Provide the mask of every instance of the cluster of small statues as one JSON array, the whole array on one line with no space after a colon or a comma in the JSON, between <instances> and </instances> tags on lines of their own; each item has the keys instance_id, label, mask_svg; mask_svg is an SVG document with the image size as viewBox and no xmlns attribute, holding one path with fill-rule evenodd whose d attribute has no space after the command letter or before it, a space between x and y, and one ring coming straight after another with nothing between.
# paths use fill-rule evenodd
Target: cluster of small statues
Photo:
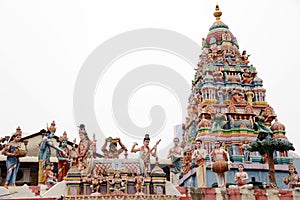
<instances>
[{"instance_id":1,"label":"cluster of small statues","mask_svg":"<svg viewBox=\"0 0 300 200\"><path fill-rule=\"evenodd\" d=\"M96 150L96 140L94 135L92 140L90 140L83 124L79 126L79 134L80 140L77 146L75 140L73 141L72 149L68 149L68 139L66 131L58 139L59 145L55 146L51 140L54 136L56 131L54 120L49 127L40 131L42 135L42 140L39 145L38 160L39 158L39 183L52 185L63 180L72 166L76 166L81 173L82 179L89 183L92 192L98 193L102 183L106 182L109 186L109 191L119 194L125 189L127 183L127 179L122 177L121 173L117 169L112 176L103 176L107 173L101 168L95 166ZM222 146L220 141L214 141L214 148L208 153L200 139L196 140L192 150L184 152L182 143L180 144L179 138L173 138L174 146L170 148L167 158L171 159L172 164L170 167L170 180L174 185L178 185L180 177L192 168L196 168L196 178L198 187L206 187L206 167L210 166L212 170L216 175L218 187L226 188L226 172L230 170L231 163L228 152ZM1 138L1 144L2 154L8 157L6 162L7 172L5 187L15 185L17 171L20 165L19 157L25 157L28 151L27 148L28 141L22 139L22 132L19 126L11 137ZM160 142L160 139L151 149L149 145L150 141L150 135L146 134L143 140L143 144L140 148L135 142L130 151L134 153L139 152L138 160L140 165L140 170L136 172L134 178L136 194L143 194L144 182L145 178L150 176L151 169L150 166L150 156L157 158L157 147ZM128 151L124 144L122 143L120 138L114 138L108 137L105 141L101 149L104 154L104 159L119 159L120 154ZM238 171L235 175L234 179L237 185L230 187L247 188L252 188L252 185L246 184L248 177L243 164L239 164ZM300 179L293 165L289 164L289 178L283 177L284 183L289 184L291 189L300 185ZM54 165L50 162L51 148L55 149L58 161L58 174L53 173ZM244 162L249 162L249 140L242 147L245 152ZM209 158L209 164L206 163L207 154ZM20 148L23 142L25 148ZM117 144L121 145L119 150ZM106 148L109 142L109 149Z\"/></svg>"}]
</instances>

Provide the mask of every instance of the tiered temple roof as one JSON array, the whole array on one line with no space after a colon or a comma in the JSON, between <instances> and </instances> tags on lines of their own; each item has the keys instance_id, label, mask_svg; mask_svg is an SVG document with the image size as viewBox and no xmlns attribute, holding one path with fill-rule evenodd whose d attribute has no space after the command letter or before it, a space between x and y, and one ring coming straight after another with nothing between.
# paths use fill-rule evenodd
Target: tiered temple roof
<instances>
[{"instance_id":1,"label":"tiered temple roof","mask_svg":"<svg viewBox=\"0 0 300 200\"><path fill-rule=\"evenodd\" d=\"M285 126L277 120L277 116L274 110L268 103L266 99L266 90L263 86L263 81L259 77L256 69L249 61L249 54L245 51L240 51L237 39L231 32L229 28L221 19L222 13L217 4L214 14L216 20L210 28L207 37L202 39L202 54L200 55L198 64L195 70L195 76L192 82L192 92L189 98L188 115L183 126L183 135L185 147L187 151L193 148L193 142L196 138L200 138L203 142L206 149L209 153L213 146L213 142L216 140L223 142L223 147L227 149L231 156L242 156L242 145L256 140L259 134L259 128L257 124L259 120L263 120L262 124L273 132L273 137L287 140L285 133ZM287 152L281 153L277 152L279 157L287 157ZM258 153L254 152L253 155L260 156Z\"/></svg>"}]
</instances>

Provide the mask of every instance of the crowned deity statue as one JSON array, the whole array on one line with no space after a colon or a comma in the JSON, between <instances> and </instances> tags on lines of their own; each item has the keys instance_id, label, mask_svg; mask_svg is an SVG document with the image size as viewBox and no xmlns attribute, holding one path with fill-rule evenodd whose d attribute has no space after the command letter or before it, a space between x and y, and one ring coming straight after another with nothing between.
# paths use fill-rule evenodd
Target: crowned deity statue
<instances>
[{"instance_id":1,"label":"crowned deity statue","mask_svg":"<svg viewBox=\"0 0 300 200\"><path fill-rule=\"evenodd\" d=\"M18 127L15 132L10 138L8 142L5 146L2 152L3 156L7 156L6 163L7 173L6 177L6 181L4 185L4 187L8 188L8 186L15 186L16 180L17 175L20 164L20 162L19 158L22 157L26 156L27 152L27 147L28 141L23 141L25 145L25 150L21 148L21 142L22 132L20 127Z\"/></svg>"},{"instance_id":2,"label":"crowned deity statue","mask_svg":"<svg viewBox=\"0 0 300 200\"><path fill-rule=\"evenodd\" d=\"M38 155L39 165L39 169L38 182L43 184L46 181L45 178L43 171L44 171L47 164L48 163L50 163L51 149L52 148L53 148L57 151L61 152L64 155L66 155L66 152L65 152L61 149L59 147L55 146L51 140L54 136L56 131L55 122L54 120L49 128L47 124L47 131L44 129L43 128L40 132L42 135L42 140L39 144L39 151Z\"/></svg>"},{"instance_id":3,"label":"crowned deity statue","mask_svg":"<svg viewBox=\"0 0 300 200\"><path fill-rule=\"evenodd\" d=\"M58 167L58 180L59 182L63 180L63 179L67 174L69 170L71 160L71 156L69 148L67 146L67 142L68 140L66 130L61 137L60 135L59 141L60 143L58 147L66 153L62 153L61 151L57 151Z\"/></svg>"}]
</instances>

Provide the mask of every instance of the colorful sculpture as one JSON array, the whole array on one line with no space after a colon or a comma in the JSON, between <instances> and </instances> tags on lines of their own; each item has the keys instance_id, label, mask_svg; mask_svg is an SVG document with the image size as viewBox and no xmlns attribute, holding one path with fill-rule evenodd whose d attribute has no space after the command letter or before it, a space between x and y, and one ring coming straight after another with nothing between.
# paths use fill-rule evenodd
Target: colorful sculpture
<instances>
[{"instance_id":1,"label":"colorful sculpture","mask_svg":"<svg viewBox=\"0 0 300 200\"><path fill-rule=\"evenodd\" d=\"M280 157L276 161L280 164L285 164L289 162L288 151L294 149L288 141L283 124L278 125L278 123L273 126L273 133L270 128L276 117L272 107L266 102L266 89L263 88L263 80L257 76L257 71L255 67L249 64L249 55L244 51L240 52L237 40L232 33L227 25L221 20L222 12L217 4L214 14L216 18L202 44L203 50L199 58L192 83L191 93L188 99L188 104L187 115L182 132L185 144L185 156L183 160L183 185L190 185L190 181L195 186L190 170L190 166L192 146L196 139L201 139L208 154L212 155L214 141L218 140L222 141L226 141L226 150L230 155L233 162L250 162L249 151L251 150L243 144L247 136L249 143L257 145L252 151L260 149L259 144L266 145L268 141L277 143L279 148L275 148L269 149L273 146L263 148L258 152L253 152L251 163L258 163L264 161L267 163L274 162L273 155ZM223 172L217 173L219 186L225 187L225 178ZM275 170L274 165L270 165L270 182L275 186ZM267 134L275 138L264 141L255 142L259 134L259 138L266 138ZM259 165L256 165L257 170L264 168ZM224 169L228 167L228 163L224 162ZM193 107L197 107L196 111L190 112ZM212 184L208 178L209 183L206 184ZM200 95L202 98L196 98Z\"/></svg>"},{"instance_id":2,"label":"colorful sculpture","mask_svg":"<svg viewBox=\"0 0 300 200\"><path fill-rule=\"evenodd\" d=\"M90 187L93 193L99 193L100 187L102 183L107 181L106 176L105 178L103 174L105 173L104 170L99 167L94 167L92 174L92 175L89 181L90 185Z\"/></svg>"},{"instance_id":3,"label":"colorful sculpture","mask_svg":"<svg viewBox=\"0 0 300 200\"><path fill-rule=\"evenodd\" d=\"M136 191L136 195L141 195L145 194L143 192L144 182L144 178L141 174L140 171L137 171L135 178L134 176L134 180Z\"/></svg>"},{"instance_id":4,"label":"colorful sculpture","mask_svg":"<svg viewBox=\"0 0 300 200\"><path fill-rule=\"evenodd\" d=\"M202 141L199 139L197 139L196 142L196 148L193 152L192 157L193 163L197 170L196 173L197 179L197 183L198 187L206 187L206 154L207 156L206 149L205 151L202 147Z\"/></svg>"},{"instance_id":5,"label":"colorful sculpture","mask_svg":"<svg viewBox=\"0 0 300 200\"><path fill-rule=\"evenodd\" d=\"M253 185L251 184L247 184L247 182L246 182L248 179L249 178L247 172L244 171L244 166L243 164L239 164L238 167L238 172L235 173L235 175L234 179L237 185L231 185L228 187L233 188L248 189L252 189L253 187Z\"/></svg>"},{"instance_id":6,"label":"colorful sculpture","mask_svg":"<svg viewBox=\"0 0 300 200\"><path fill-rule=\"evenodd\" d=\"M53 163L47 163L47 164L44 171L45 181L45 183L49 186L51 186L57 183L58 180L57 179L56 174L52 171L54 170L54 166Z\"/></svg>"},{"instance_id":7,"label":"colorful sculpture","mask_svg":"<svg viewBox=\"0 0 300 200\"><path fill-rule=\"evenodd\" d=\"M127 149L123 143L122 143L120 138L116 138L112 139L111 137L105 139L105 143L103 145L101 149L104 154L104 157L107 158L119 158L119 156L123 151L127 151ZM107 151L106 147L108 143L110 141L109 148ZM117 149L117 146L118 142L121 147L120 149Z\"/></svg>"},{"instance_id":8,"label":"colorful sculpture","mask_svg":"<svg viewBox=\"0 0 300 200\"><path fill-rule=\"evenodd\" d=\"M38 155L39 165L39 169L38 182L41 183L45 183L46 180L44 179L46 178L43 173L48 162L49 163L50 163L51 149L52 148L53 148L57 151L60 151L64 156L66 153L64 151L57 147L52 144L54 143L50 140L54 137L56 129L55 125L55 121L54 120L49 128L47 124L47 131L43 129L39 132L42 134L42 140L39 145L39 151Z\"/></svg>"},{"instance_id":9,"label":"colorful sculpture","mask_svg":"<svg viewBox=\"0 0 300 200\"><path fill-rule=\"evenodd\" d=\"M20 165L20 162L19 157L23 157L26 156L27 152L27 142L25 145L25 150L21 149L21 145L20 140L21 140L22 132L20 127L18 127L15 133L10 137L9 142L5 147L2 152L3 156L7 156L6 164L7 172L6 181L4 185L7 189L8 186L15 186L17 173Z\"/></svg>"},{"instance_id":10,"label":"colorful sculpture","mask_svg":"<svg viewBox=\"0 0 300 200\"><path fill-rule=\"evenodd\" d=\"M79 135L80 141L77 148L75 144L76 140L75 138L73 148L75 150L76 154L77 165L80 171L83 172L84 172L84 170L87 166L87 161L88 153L90 146L92 143L92 142L89 138L87 133L85 129L85 125L83 124L82 123L79 127Z\"/></svg>"},{"instance_id":11,"label":"colorful sculpture","mask_svg":"<svg viewBox=\"0 0 300 200\"><path fill-rule=\"evenodd\" d=\"M124 190L125 190L125 186L127 181L124 178L123 180L119 171L116 171L114 174L114 176L112 178L108 179L108 181L110 185L109 189L114 195L118 195L123 194Z\"/></svg>"},{"instance_id":12,"label":"colorful sculpture","mask_svg":"<svg viewBox=\"0 0 300 200\"><path fill-rule=\"evenodd\" d=\"M174 146L169 150L168 159L171 158L172 164L170 171L170 180L174 185L178 186L178 184L180 173L182 169L181 157L182 159L183 157L183 148L180 147L179 142L179 138L175 137L173 140L174 144Z\"/></svg>"},{"instance_id":13,"label":"colorful sculpture","mask_svg":"<svg viewBox=\"0 0 300 200\"><path fill-rule=\"evenodd\" d=\"M70 164L71 160L71 156L69 148L67 146L67 142L68 140L66 131L65 133L64 131L63 136L60 136L59 141L60 141L59 148L65 152L65 153L60 152L62 151L56 151L57 155L58 163L58 180L59 182L62 181L65 176L66 176L69 169Z\"/></svg>"},{"instance_id":14,"label":"colorful sculpture","mask_svg":"<svg viewBox=\"0 0 300 200\"><path fill-rule=\"evenodd\" d=\"M230 170L230 160L228 152L221 148L221 144L220 141L216 141L215 144L215 149L209 154L212 171L216 173L218 187L222 188L226 188L226 174L225 172ZM214 159L214 163L212 160L212 155ZM227 157L227 162L226 160Z\"/></svg>"},{"instance_id":15,"label":"colorful sculpture","mask_svg":"<svg viewBox=\"0 0 300 200\"><path fill-rule=\"evenodd\" d=\"M150 139L149 134L146 134L143 141L143 146L142 146L139 148L134 148L139 144L135 142L133 146L132 147L131 152L136 153L136 152L140 152L139 157L140 165L140 169L144 177L149 175L151 171L150 162L150 155L157 157L156 153L157 149L157 146L161 140L160 140L150 149L149 145L150 141Z\"/></svg>"},{"instance_id":16,"label":"colorful sculpture","mask_svg":"<svg viewBox=\"0 0 300 200\"><path fill-rule=\"evenodd\" d=\"M292 189L296 187L300 187L300 176L299 176L293 163L294 162L290 162L289 165L289 175L287 179L284 175L282 178L285 184L288 185L289 183L289 188Z\"/></svg>"}]
</instances>

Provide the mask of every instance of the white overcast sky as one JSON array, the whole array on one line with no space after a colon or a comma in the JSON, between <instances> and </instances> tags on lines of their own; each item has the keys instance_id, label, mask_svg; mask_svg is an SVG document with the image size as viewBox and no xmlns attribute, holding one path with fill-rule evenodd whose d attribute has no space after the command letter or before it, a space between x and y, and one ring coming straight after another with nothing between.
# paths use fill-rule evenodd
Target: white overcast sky
<instances>
[{"instance_id":1,"label":"white overcast sky","mask_svg":"<svg viewBox=\"0 0 300 200\"><path fill-rule=\"evenodd\" d=\"M216 1L206 0L179 1L173 0L160 0L143 1L139 0L121 1L73 1L0 1L0 90L1 94L0 107L0 136L11 134L19 124L25 133L33 133L43 128L55 118L57 125L58 136L65 130L69 133L69 138L77 137L77 130L73 115L73 94L76 78L83 63L93 50L110 38L124 32L142 28L158 28L171 30L182 34L201 44L202 37L206 37L209 28L215 20L213 16ZM241 50L246 49L251 56L250 61L257 69L259 77L263 79L269 104L274 108L280 122L286 125L287 136L294 145L298 154L300 154L299 131L299 120L300 108L299 104L300 70L300 22L300 1L293 1L227 0L218 2L223 13L221 18L228 26L237 39ZM165 134L172 134L172 126L181 122L176 109L176 102L172 96L156 85L152 88L145 88L133 97L134 105L129 112L132 119L137 125L144 126L151 122L144 115L147 111L143 110L143 104L147 110L150 104L143 98L144 94L156 89L163 104L174 108L166 108L166 112L173 117L166 128ZM158 52L145 52L131 55L116 63L115 69L122 70L122 65L129 65L133 61L135 65L150 64L145 58L153 58L157 64L161 62L175 68L180 61L172 62L172 58L167 55L156 55ZM96 93L94 98L99 99L95 104L98 119L111 118L111 113L97 109L103 107L100 100L106 95ZM114 124L106 123L103 129L108 131L107 136L120 133ZM188 80L193 79L194 72L187 66L185 71L180 72ZM121 77L111 76L111 82L117 82ZM159 104L158 97L150 101ZM106 87L110 86L108 81Z\"/></svg>"}]
</instances>

